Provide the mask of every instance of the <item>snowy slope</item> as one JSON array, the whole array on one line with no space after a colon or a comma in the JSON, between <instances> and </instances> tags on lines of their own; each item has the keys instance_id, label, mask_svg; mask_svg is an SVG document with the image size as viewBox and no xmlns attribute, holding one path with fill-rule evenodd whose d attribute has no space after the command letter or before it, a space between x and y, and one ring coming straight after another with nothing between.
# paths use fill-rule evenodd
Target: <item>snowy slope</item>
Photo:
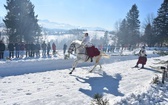
<instances>
[{"instance_id":1,"label":"snowy slope","mask_svg":"<svg viewBox=\"0 0 168 105\"><path fill-rule=\"evenodd\" d=\"M151 57L156 55L149 54L146 69L142 69L132 68L136 63L138 56L113 56L109 59L102 59L101 62L103 64L103 68L101 70L97 67L92 74L88 72L94 64L90 63L83 63L78 66L71 76L69 73L71 69L72 63L74 59L64 60L62 55L55 57L47 58L29 59L25 59L9 61L0 61L0 98L0 105L90 105L93 99L93 95L97 93L103 94L105 98L109 99L110 105L156 105L154 104L162 105L166 105L168 101L168 88L167 81L162 87L151 83L152 80L155 75L161 76L161 73L154 69L151 69L150 66L156 66L155 62L156 64L159 60L167 60L168 56L158 57Z\"/></svg>"}]
</instances>

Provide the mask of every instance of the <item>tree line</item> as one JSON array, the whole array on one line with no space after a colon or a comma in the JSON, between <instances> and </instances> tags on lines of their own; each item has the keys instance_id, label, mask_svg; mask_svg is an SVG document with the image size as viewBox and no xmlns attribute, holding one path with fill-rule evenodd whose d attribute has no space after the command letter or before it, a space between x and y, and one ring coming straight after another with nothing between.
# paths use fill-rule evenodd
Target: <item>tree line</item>
<instances>
[{"instance_id":1,"label":"tree line","mask_svg":"<svg viewBox=\"0 0 168 105\"><path fill-rule=\"evenodd\" d=\"M147 21L147 23L145 25L145 29L144 34L141 34L140 31L140 22L138 18L139 18L139 12L138 8L136 4L134 4L127 14L126 16L121 22L118 27L119 27L117 31L115 33L118 40L118 44L125 45L134 45L144 42L142 43L146 44L151 47L156 45L159 46L163 46L164 44L168 44L168 0L164 0L164 1L161 5L161 6L158 10L158 12L157 17L151 20L152 21Z\"/></svg>"}]
</instances>

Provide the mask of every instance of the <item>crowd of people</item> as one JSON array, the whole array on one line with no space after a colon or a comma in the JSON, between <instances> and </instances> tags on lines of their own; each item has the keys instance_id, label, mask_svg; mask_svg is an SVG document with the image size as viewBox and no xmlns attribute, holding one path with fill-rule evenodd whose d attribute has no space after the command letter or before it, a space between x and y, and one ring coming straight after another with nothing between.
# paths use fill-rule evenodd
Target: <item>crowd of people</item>
<instances>
[{"instance_id":1,"label":"crowd of people","mask_svg":"<svg viewBox=\"0 0 168 105\"><path fill-rule=\"evenodd\" d=\"M56 56L56 45L53 41L52 45L49 41L47 44L44 40L42 44L38 43L40 42L35 43L31 42L32 43L26 43L22 42L18 43L19 42L13 43L15 42L10 42L9 44L5 46L4 42L1 39L0 44L0 59L4 59L4 54L5 50L8 50L9 52L8 58L10 59L15 58L20 58L27 57L25 58L32 57L45 57L49 56L48 57L52 55L55 56ZM65 43L63 46L63 51L64 55L66 52L67 46Z\"/></svg>"}]
</instances>

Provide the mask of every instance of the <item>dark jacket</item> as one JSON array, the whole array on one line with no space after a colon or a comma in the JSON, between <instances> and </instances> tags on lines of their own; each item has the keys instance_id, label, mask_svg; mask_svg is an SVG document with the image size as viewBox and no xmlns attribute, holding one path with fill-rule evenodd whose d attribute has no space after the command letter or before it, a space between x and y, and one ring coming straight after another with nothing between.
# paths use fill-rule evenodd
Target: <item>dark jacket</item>
<instances>
[{"instance_id":1,"label":"dark jacket","mask_svg":"<svg viewBox=\"0 0 168 105\"><path fill-rule=\"evenodd\" d=\"M45 44L47 43L42 43L42 47L41 45L42 49L42 50L46 50L47 45Z\"/></svg>"},{"instance_id":2,"label":"dark jacket","mask_svg":"<svg viewBox=\"0 0 168 105\"><path fill-rule=\"evenodd\" d=\"M21 51L25 50L25 45L26 44L22 43L20 45L20 50L23 50Z\"/></svg>"},{"instance_id":3,"label":"dark jacket","mask_svg":"<svg viewBox=\"0 0 168 105\"><path fill-rule=\"evenodd\" d=\"M49 43L47 46L47 50L51 50L51 47Z\"/></svg>"},{"instance_id":4,"label":"dark jacket","mask_svg":"<svg viewBox=\"0 0 168 105\"><path fill-rule=\"evenodd\" d=\"M38 43L34 46L36 46L36 50L38 50L39 52L40 48L40 44Z\"/></svg>"},{"instance_id":5,"label":"dark jacket","mask_svg":"<svg viewBox=\"0 0 168 105\"><path fill-rule=\"evenodd\" d=\"M15 44L15 50L18 51L20 50L20 44L16 43Z\"/></svg>"},{"instance_id":6,"label":"dark jacket","mask_svg":"<svg viewBox=\"0 0 168 105\"><path fill-rule=\"evenodd\" d=\"M2 42L0 42L0 51L5 51L5 44Z\"/></svg>"},{"instance_id":7,"label":"dark jacket","mask_svg":"<svg viewBox=\"0 0 168 105\"><path fill-rule=\"evenodd\" d=\"M63 50L66 50L67 49L67 45L65 44L64 43Z\"/></svg>"},{"instance_id":8,"label":"dark jacket","mask_svg":"<svg viewBox=\"0 0 168 105\"><path fill-rule=\"evenodd\" d=\"M30 49L30 44L26 43L25 46L26 51L29 51Z\"/></svg>"},{"instance_id":9,"label":"dark jacket","mask_svg":"<svg viewBox=\"0 0 168 105\"><path fill-rule=\"evenodd\" d=\"M8 50L10 51L14 51L14 47L15 47L13 43L9 43L8 46Z\"/></svg>"},{"instance_id":10,"label":"dark jacket","mask_svg":"<svg viewBox=\"0 0 168 105\"><path fill-rule=\"evenodd\" d=\"M35 51L36 47L34 43L31 43L30 45L30 49L31 51Z\"/></svg>"}]
</instances>

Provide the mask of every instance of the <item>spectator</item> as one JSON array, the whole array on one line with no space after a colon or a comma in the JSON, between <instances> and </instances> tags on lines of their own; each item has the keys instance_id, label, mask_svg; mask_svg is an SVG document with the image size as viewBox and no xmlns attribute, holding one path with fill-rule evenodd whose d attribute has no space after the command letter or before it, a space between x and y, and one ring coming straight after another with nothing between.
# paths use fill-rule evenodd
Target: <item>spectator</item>
<instances>
[{"instance_id":1,"label":"spectator","mask_svg":"<svg viewBox=\"0 0 168 105\"><path fill-rule=\"evenodd\" d=\"M19 58L20 44L18 43L19 42L15 43L15 54L16 58Z\"/></svg>"},{"instance_id":2,"label":"spectator","mask_svg":"<svg viewBox=\"0 0 168 105\"><path fill-rule=\"evenodd\" d=\"M5 45L2 40L1 42L0 40L0 59L4 59L4 57Z\"/></svg>"},{"instance_id":3,"label":"spectator","mask_svg":"<svg viewBox=\"0 0 168 105\"><path fill-rule=\"evenodd\" d=\"M111 47L112 52L114 52L115 48L114 44L113 46L112 44Z\"/></svg>"},{"instance_id":4,"label":"spectator","mask_svg":"<svg viewBox=\"0 0 168 105\"><path fill-rule=\"evenodd\" d=\"M25 45L23 42L21 42L20 47L20 56L22 59L24 55Z\"/></svg>"},{"instance_id":5,"label":"spectator","mask_svg":"<svg viewBox=\"0 0 168 105\"><path fill-rule=\"evenodd\" d=\"M30 43L28 41L25 45L26 55L26 57L30 57Z\"/></svg>"},{"instance_id":6,"label":"spectator","mask_svg":"<svg viewBox=\"0 0 168 105\"><path fill-rule=\"evenodd\" d=\"M64 44L63 49L63 50L64 55L66 52L67 46L68 45Z\"/></svg>"},{"instance_id":7,"label":"spectator","mask_svg":"<svg viewBox=\"0 0 168 105\"><path fill-rule=\"evenodd\" d=\"M35 46L35 49L36 57L40 57L40 45L38 41Z\"/></svg>"},{"instance_id":8,"label":"spectator","mask_svg":"<svg viewBox=\"0 0 168 105\"><path fill-rule=\"evenodd\" d=\"M30 45L30 57L34 57L35 53L35 44L32 42Z\"/></svg>"},{"instance_id":9,"label":"spectator","mask_svg":"<svg viewBox=\"0 0 168 105\"><path fill-rule=\"evenodd\" d=\"M102 45L98 45L98 49L101 50L102 50L103 46Z\"/></svg>"},{"instance_id":10,"label":"spectator","mask_svg":"<svg viewBox=\"0 0 168 105\"><path fill-rule=\"evenodd\" d=\"M13 43L14 42L10 42L8 45L9 55L10 60L12 58L14 58L14 47L15 47Z\"/></svg>"},{"instance_id":11,"label":"spectator","mask_svg":"<svg viewBox=\"0 0 168 105\"><path fill-rule=\"evenodd\" d=\"M107 50L107 45L104 45L103 47L103 51L106 52Z\"/></svg>"},{"instance_id":12,"label":"spectator","mask_svg":"<svg viewBox=\"0 0 168 105\"><path fill-rule=\"evenodd\" d=\"M42 46L42 56L45 57L46 55L46 49L47 45L46 45L45 41L43 42L41 48Z\"/></svg>"},{"instance_id":13,"label":"spectator","mask_svg":"<svg viewBox=\"0 0 168 105\"><path fill-rule=\"evenodd\" d=\"M47 55L50 56L50 54L49 54L51 49L50 42L48 42L47 47Z\"/></svg>"},{"instance_id":14,"label":"spectator","mask_svg":"<svg viewBox=\"0 0 168 105\"><path fill-rule=\"evenodd\" d=\"M56 53L56 46L54 42L52 44L53 55L57 54Z\"/></svg>"},{"instance_id":15,"label":"spectator","mask_svg":"<svg viewBox=\"0 0 168 105\"><path fill-rule=\"evenodd\" d=\"M111 46L109 43L108 48L108 52L111 52L112 51Z\"/></svg>"}]
</instances>

